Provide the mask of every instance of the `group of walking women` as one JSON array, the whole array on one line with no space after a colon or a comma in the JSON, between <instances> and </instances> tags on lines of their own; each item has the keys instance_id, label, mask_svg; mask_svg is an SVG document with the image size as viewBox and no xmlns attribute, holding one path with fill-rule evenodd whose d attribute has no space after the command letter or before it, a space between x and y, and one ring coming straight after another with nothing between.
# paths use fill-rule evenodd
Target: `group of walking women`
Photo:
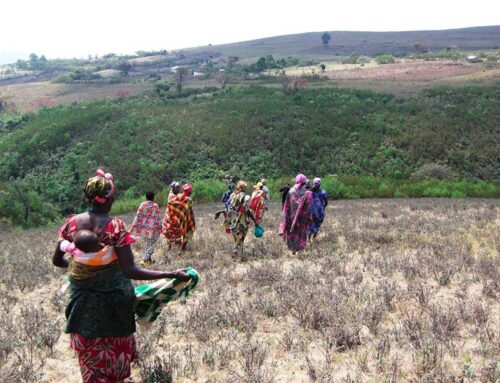
<instances>
[{"instance_id":1,"label":"group of walking women","mask_svg":"<svg viewBox=\"0 0 500 383\"><path fill-rule=\"evenodd\" d=\"M138 209L132 225L131 232L134 236L143 238L144 242L144 254L141 264L145 265L153 263L152 255L156 244L160 234L164 236L168 244L169 251L173 244L178 245L180 253L186 250L187 245L195 230L195 220L193 211L191 195L193 190L192 185L188 183L181 186L178 182L173 182L168 196L168 200L163 220L160 222L161 213L159 207L154 201L154 192L146 192L146 201L142 202Z\"/></svg>"},{"instance_id":2,"label":"group of walking women","mask_svg":"<svg viewBox=\"0 0 500 383\"><path fill-rule=\"evenodd\" d=\"M52 259L54 266L69 269L70 298L65 313L67 321L65 332L70 334L70 346L77 354L83 383L120 383L130 376L130 364L138 357L135 343L137 296L130 279L143 280L172 279L180 283L194 279L190 269L180 269L172 272L147 270L135 264L131 246L138 236L144 238L145 250L141 266L151 263L155 245L160 234L164 235L170 248L175 243L182 253L195 229L195 224L191 196L193 189L191 184L172 183L163 220L160 226L160 208L154 201L154 193L146 192L146 200L140 206L135 217L131 230L127 231L123 222L109 214L114 201L115 186L112 175L99 168L96 175L88 179L85 185L84 194L91 207L87 212L69 216L59 231L59 239ZM290 250L294 253L303 249L307 241L307 236L315 237L324 218L324 209L327 203L326 192L320 189L321 179L314 179L313 188L307 188L307 178L300 173L284 199L279 228L279 234L285 239ZM241 251L251 222L255 224L255 236L262 236L261 227L269 195L265 179L255 185L251 196L246 193L247 183L240 181L235 185L231 184L223 197L224 209L215 213L216 220L222 213L224 217L223 226L228 234L232 235L235 243L234 253ZM70 258L65 258L67 253L71 253Z\"/></svg>"},{"instance_id":3,"label":"group of walking women","mask_svg":"<svg viewBox=\"0 0 500 383\"><path fill-rule=\"evenodd\" d=\"M316 238L325 217L325 209L328 204L327 192L321 188L321 178L314 178L312 187L304 174L299 174L294 180L294 187L286 186L282 190L282 209L280 218L279 235L283 237L293 254L305 248L308 239ZM224 214L224 221L223 225L227 233L233 236L235 243L234 253L241 252L251 221L253 221L256 228L255 232L258 237L264 214L267 209L266 204L269 199L269 190L265 185L265 180L261 180L254 188L252 195L246 194L247 182L239 181L234 192L234 184L229 184L228 189L223 195L224 209L216 213L215 218L219 218L220 214Z\"/></svg>"}]
</instances>

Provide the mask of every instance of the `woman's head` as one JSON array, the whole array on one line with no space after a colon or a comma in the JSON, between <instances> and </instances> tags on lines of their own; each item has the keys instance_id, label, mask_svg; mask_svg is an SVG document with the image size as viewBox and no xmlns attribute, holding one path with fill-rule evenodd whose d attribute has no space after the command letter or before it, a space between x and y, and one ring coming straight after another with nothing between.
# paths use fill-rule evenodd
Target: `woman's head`
<instances>
[{"instance_id":1,"label":"woman's head","mask_svg":"<svg viewBox=\"0 0 500 383\"><path fill-rule=\"evenodd\" d=\"M98 169L95 176L88 179L85 185L84 192L85 197L91 204L96 205L107 206L109 211L114 200L114 193L115 189L113 181L113 177L111 173L105 173L102 169Z\"/></svg>"},{"instance_id":2,"label":"woman's head","mask_svg":"<svg viewBox=\"0 0 500 383\"><path fill-rule=\"evenodd\" d=\"M313 187L317 188L320 187L321 183L321 178L317 177L315 179L314 177L313 183Z\"/></svg>"},{"instance_id":3,"label":"woman's head","mask_svg":"<svg viewBox=\"0 0 500 383\"><path fill-rule=\"evenodd\" d=\"M178 182L175 181L171 183L170 186L172 193L177 194L181 193L180 192L181 186Z\"/></svg>"},{"instance_id":4,"label":"woman's head","mask_svg":"<svg viewBox=\"0 0 500 383\"><path fill-rule=\"evenodd\" d=\"M247 183L243 181L239 181L237 185L237 189L238 191L242 191L246 190L247 186Z\"/></svg>"},{"instance_id":5,"label":"woman's head","mask_svg":"<svg viewBox=\"0 0 500 383\"><path fill-rule=\"evenodd\" d=\"M193 189L192 184L188 183L186 183L185 185L184 183L182 190L183 188L183 193L188 196L191 195Z\"/></svg>"},{"instance_id":6,"label":"woman's head","mask_svg":"<svg viewBox=\"0 0 500 383\"><path fill-rule=\"evenodd\" d=\"M235 187L234 183L229 183L228 185L228 189L229 191L233 191Z\"/></svg>"},{"instance_id":7,"label":"woman's head","mask_svg":"<svg viewBox=\"0 0 500 383\"><path fill-rule=\"evenodd\" d=\"M254 189L261 190L263 189L264 185L262 182L258 182L255 186L254 184Z\"/></svg>"},{"instance_id":8,"label":"woman's head","mask_svg":"<svg viewBox=\"0 0 500 383\"><path fill-rule=\"evenodd\" d=\"M307 179L305 175L301 174L298 174L295 179L295 183L298 187L302 187L307 184Z\"/></svg>"},{"instance_id":9,"label":"woman's head","mask_svg":"<svg viewBox=\"0 0 500 383\"><path fill-rule=\"evenodd\" d=\"M153 193L155 192L150 191L147 191L145 195L147 200L150 201L154 201L155 194Z\"/></svg>"}]
</instances>

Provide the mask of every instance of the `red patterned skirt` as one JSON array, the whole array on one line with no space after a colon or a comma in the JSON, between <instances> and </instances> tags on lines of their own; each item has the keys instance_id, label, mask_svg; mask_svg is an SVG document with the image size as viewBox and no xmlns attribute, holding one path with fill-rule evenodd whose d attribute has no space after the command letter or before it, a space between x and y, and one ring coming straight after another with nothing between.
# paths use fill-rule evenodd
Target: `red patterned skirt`
<instances>
[{"instance_id":1,"label":"red patterned skirt","mask_svg":"<svg viewBox=\"0 0 500 383\"><path fill-rule=\"evenodd\" d=\"M87 338L75 333L71 333L71 348L77 352L82 379L83 383L115 383L120 381L129 377L131 373L130 365L138 356L135 338L133 334L121 337L109 337Z\"/></svg>"}]
</instances>

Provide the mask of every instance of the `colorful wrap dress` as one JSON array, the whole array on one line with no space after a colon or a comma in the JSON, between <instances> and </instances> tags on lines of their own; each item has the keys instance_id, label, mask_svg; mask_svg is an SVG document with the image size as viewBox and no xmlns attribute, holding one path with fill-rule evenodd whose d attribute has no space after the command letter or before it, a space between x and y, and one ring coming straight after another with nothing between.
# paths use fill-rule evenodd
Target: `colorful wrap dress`
<instances>
[{"instance_id":1,"label":"colorful wrap dress","mask_svg":"<svg viewBox=\"0 0 500 383\"><path fill-rule=\"evenodd\" d=\"M317 234L324 220L325 216L325 206L328 196L326 191L322 189L311 189L312 197L312 203L311 207L312 219L311 225L309 227L309 234L312 235Z\"/></svg>"},{"instance_id":2,"label":"colorful wrap dress","mask_svg":"<svg viewBox=\"0 0 500 383\"><path fill-rule=\"evenodd\" d=\"M251 210L253 214L257 224L261 223L262 221L265 210L266 195L264 191L262 190L255 190L252 194L251 198L250 199L250 210Z\"/></svg>"},{"instance_id":3,"label":"colorful wrap dress","mask_svg":"<svg viewBox=\"0 0 500 383\"><path fill-rule=\"evenodd\" d=\"M155 202L147 200L147 201L142 202L138 209L132 225L131 231L132 235L145 238L154 238L159 236L161 229L161 220L160 215L161 215L159 206Z\"/></svg>"},{"instance_id":4,"label":"colorful wrap dress","mask_svg":"<svg viewBox=\"0 0 500 383\"><path fill-rule=\"evenodd\" d=\"M105 248L110 248L114 256L101 258L87 264L70 260L69 272L70 296L65 313L67 321L65 332L71 334L71 348L77 352L83 383L111 383L118 382L130 376L130 365L137 357L137 352L134 334L136 330L134 314L135 296L134 288L131 282L124 274L119 265L114 249L128 246L136 240L128 233L123 222L117 218L112 218L103 230L97 234L100 242ZM59 231L60 237L71 242L78 229L76 223L76 215L70 215Z\"/></svg>"},{"instance_id":5,"label":"colorful wrap dress","mask_svg":"<svg viewBox=\"0 0 500 383\"><path fill-rule=\"evenodd\" d=\"M249 203L250 197L242 191L237 191L239 192L232 193L229 202L228 206L225 210L224 218L225 218L223 225L227 234L232 234L236 245L236 249L241 248L246 237L251 219L249 215L250 210Z\"/></svg>"},{"instance_id":6,"label":"colorful wrap dress","mask_svg":"<svg viewBox=\"0 0 500 383\"><path fill-rule=\"evenodd\" d=\"M144 254L143 259L148 261L152 258L157 240L161 231L161 225L160 210L157 204L148 200L141 203L134 219L131 230L132 235L142 237L144 244Z\"/></svg>"},{"instance_id":7,"label":"colorful wrap dress","mask_svg":"<svg viewBox=\"0 0 500 383\"><path fill-rule=\"evenodd\" d=\"M295 186L290 189L290 190L286 198L280 219L279 233L286 240L288 248L292 251L296 252L304 249L306 245L309 225L311 224L312 218L311 210L312 200L312 193L304 187L299 188Z\"/></svg>"},{"instance_id":8,"label":"colorful wrap dress","mask_svg":"<svg viewBox=\"0 0 500 383\"><path fill-rule=\"evenodd\" d=\"M162 233L165 237L168 243L173 244L173 243L181 245L187 242L194 232L195 228L195 221L191 198L181 194L173 197L168 201L165 214L162 225Z\"/></svg>"}]
</instances>

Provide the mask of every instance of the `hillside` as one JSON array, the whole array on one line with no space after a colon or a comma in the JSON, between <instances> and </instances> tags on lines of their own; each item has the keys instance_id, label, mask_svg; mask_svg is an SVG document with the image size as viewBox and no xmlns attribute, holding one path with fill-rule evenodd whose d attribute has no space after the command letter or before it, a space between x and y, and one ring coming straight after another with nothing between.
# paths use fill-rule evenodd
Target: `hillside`
<instances>
[{"instance_id":1,"label":"hillside","mask_svg":"<svg viewBox=\"0 0 500 383\"><path fill-rule=\"evenodd\" d=\"M415 52L415 43L430 50L437 50L452 46L456 46L459 50L468 51L494 49L500 48L500 26L468 28L433 31L372 32L361 32L335 31L331 32L331 40L327 48L322 47L321 36L325 31L278 36L242 42L193 48L184 50L189 58L196 55L231 56L236 56L242 59L271 55L280 57L295 56L310 56L319 57L339 55L350 55L353 51L363 55L371 56L388 52L398 55L404 55Z\"/></svg>"},{"instance_id":2,"label":"hillside","mask_svg":"<svg viewBox=\"0 0 500 383\"><path fill-rule=\"evenodd\" d=\"M24 216L22 205L36 207L42 215L54 217L54 210L68 212L81 205L81 182L100 165L115 173L120 194L133 198L147 189L162 190L173 179L190 180L221 179L229 173L253 180L259 177L273 178L290 175L300 171L310 175L340 174L377 176L392 179L409 179L423 172L442 178L494 181L500 181L500 167L498 155L499 127L499 91L496 87L451 89L445 88L428 91L417 97L402 99L389 95L363 91L336 89L314 89L285 93L280 89L250 87L232 88L184 100L167 100L152 95L47 108L7 126L0 138L0 182L8 192L0 195L0 208L14 216ZM20 198L18 207L11 202ZM31 203L21 202L30 197Z\"/></svg>"}]
</instances>

